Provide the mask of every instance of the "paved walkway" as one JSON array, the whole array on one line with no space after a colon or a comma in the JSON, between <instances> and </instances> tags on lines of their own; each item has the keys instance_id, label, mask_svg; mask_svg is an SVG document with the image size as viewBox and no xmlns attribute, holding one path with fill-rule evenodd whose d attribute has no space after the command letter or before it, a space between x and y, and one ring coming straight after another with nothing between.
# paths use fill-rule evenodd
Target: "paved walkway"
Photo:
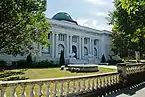
<instances>
[{"instance_id":1,"label":"paved walkway","mask_svg":"<svg viewBox=\"0 0 145 97\"><path fill-rule=\"evenodd\" d=\"M124 90L119 91L116 93L111 94L107 96L104 97L145 97L145 82L143 82L141 83L128 88L122 89Z\"/></svg>"}]
</instances>

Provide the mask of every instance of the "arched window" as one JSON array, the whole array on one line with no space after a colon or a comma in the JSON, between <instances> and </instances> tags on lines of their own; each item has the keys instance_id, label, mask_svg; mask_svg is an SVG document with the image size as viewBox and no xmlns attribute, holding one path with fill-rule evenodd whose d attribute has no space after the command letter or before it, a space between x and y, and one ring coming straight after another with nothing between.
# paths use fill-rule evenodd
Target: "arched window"
<instances>
[{"instance_id":1,"label":"arched window","mask_svg":"<svg viewBox=\"0 0 145 97\"><path fill-rule=\"evenodd\" d=\"M60 52L63 51L64 51L64 46L61 44L59 44L58 47L58 54L62 53Z\"/></svg>"},{"instance_id":2,"label":"arched window","mask_svg":"<svg viewBox=\"0 0 145 97\"><path fill-rule=\"evenodd\" d=\"M84 55L88 55L88 51L87 47L84 47Z\"/></svg>"},{"instance_id":3,"label":"arched window","mask_svg":"<svg viewBox=\"0 0 145 97\"><path fill-rule=\"evenodd\" d=\"M97 56L97 50L98 49L94 48L94 56Z\"/></svg>"}]
</instances>

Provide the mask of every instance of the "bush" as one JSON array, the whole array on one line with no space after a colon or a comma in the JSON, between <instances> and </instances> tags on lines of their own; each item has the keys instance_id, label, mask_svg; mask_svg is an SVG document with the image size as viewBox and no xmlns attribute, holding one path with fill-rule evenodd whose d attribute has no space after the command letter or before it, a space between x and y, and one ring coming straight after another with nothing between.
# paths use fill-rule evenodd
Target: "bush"
<instances>
[{"instance_id":1,"label":"bush","mask_svg":"<svg viewBox=\"0 0 145 97\"><path fill-rule=\"evenodd\" d=\"M117 65L117 63L122 63L123 61L122 60L118 60L118 61L111 59L113 60L107 60L107 63L109 63L109 65Z\"/></svg>"},{"instance_id":2,"label":"bush","mask_svg":"<svg viewBox=\"0 0 145 97\"><path fill-rule=\"evenodd\" d=\"M28 65L32 65L32 61L31 52L27 57L27 59L26 60Z\"/></svg>"},{"instance_id":3,"label":"bush","mask_svg":"<svg viewBox=\"0 0 145 97\"><path fill-rule=\"evenodd\" d=\"M21 60L17 61L17 62L16 66L19 67L27 67L28 66L26 60Z\"/></svg>"},{"instance_id":4,"label":"bush","mask_svg":"<svg viewBox=\"0 0 145 97\"><path fill-rule=\"evenodd\" d=\"M64 52L65 51L61 51L60 59L59 62L60 66L65 65Z\"/></svg>"},{"instance_id":5,"label":"bush","mask_svg":"<svg viewBox=\"0 0 145 97\"><path fill-rule=\"evenodd\" d=\"M0 60L0 67L5 67L6 65L6 61L2 60Z\"/></svg>"},{"instance_id":6,"label":"bush","mask_svg":"<svg viewBox=\"0 0 145 97\"><path fill-rule=\"evenodd\" d=\"M40 68L55 67L59 67L59 65L54 63L53 61L43 60L44 61L36 62L33 64L33 67Z\"/></svg>"},{"instance_id":7,"label":"bush","mask_svg":"<svg viewBox=\"0 0 145 97\"><path fill-rule=\"evenodd\" d=\"M103 54L101 59L101 63L106 63L106 60L104 54Z\"/></svg>"}]
</instances>

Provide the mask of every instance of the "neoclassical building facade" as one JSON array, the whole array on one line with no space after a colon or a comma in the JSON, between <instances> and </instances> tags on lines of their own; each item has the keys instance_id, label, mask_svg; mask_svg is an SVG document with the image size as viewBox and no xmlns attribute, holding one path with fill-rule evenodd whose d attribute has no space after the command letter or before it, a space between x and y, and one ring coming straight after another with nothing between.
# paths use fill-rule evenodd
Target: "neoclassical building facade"
<instances>
[{"instance_id":1,"label":"neoclassical building facade","mask_svg":"<svg viewBox=\"0 0 145 97\"><path fill-rule=\"evenodd\" d=\"M107 59L110 52L111 44L111 32L104 30L102 31L94 29L91 28L78 25L77 22L72 19L70 15L64 12L60 12L55 15L50 19L48 19L48 22L52 24L52 28L51 32L48 36L48 41L50 42L50 46L44 48L41 46L40 45L37 47L39 50L38 54L35 59L38 61L43 60L52 60L58 63L59 61L60 54L62 50L64 51L64 55L65 57L66 63L77 63L75 64L82 63L99 63L101 60L102 55L104 54L106 58ZM18 55L18 56L9 58L11 61L16 60L21 60L26 58L26 56L22 56Z\"/></svg>"}]
</instances>

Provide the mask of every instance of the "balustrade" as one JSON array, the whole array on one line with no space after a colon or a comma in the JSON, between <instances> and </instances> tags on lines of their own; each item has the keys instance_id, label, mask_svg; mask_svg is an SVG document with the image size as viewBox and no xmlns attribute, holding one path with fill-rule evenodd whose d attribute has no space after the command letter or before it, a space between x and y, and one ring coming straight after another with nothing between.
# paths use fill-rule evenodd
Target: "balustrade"
<instances>
[{"instance_id":1,"label":"balustrade","mask_svg":"<svg viewBox=\"0 0 145 97\"><path fill-rule=\"evenodd\" d=\"M110 85L111 84L113 85L119 83L119 73L115 72L113 73L100 74L95 75L79 76L74 77L58 78L45 79L33 80L12 81L6 81L0 82L0 97L59 97L72 95L76 95L80 93L87 93L87 92L99 89L103 87L106 87Z\"/></svg>"}]
</instances>

